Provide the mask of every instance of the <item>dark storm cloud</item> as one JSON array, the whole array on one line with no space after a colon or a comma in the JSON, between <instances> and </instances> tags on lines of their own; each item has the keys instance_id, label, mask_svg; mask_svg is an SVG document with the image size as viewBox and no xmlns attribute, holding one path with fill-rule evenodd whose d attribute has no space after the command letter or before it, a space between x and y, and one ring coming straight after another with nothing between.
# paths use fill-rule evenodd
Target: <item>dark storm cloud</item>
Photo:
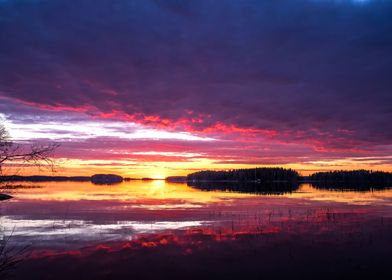
<instances>
[{"instance_id":1,"label":"dark storm cloud","mask_svg":"<svg viewBox=\"0 0 392 280\"><path fill-rule=\"evenodd\" d=\"M0 1L0 95L15 99L24 104L59 110L72 108L85 112L93 108L90 114L114 112L140 122L171 124L198 131L221 124L244 128L267 130L276 130L282 141L313 141L314 145L345 149L366 146L392 144L392 130L388 129L392 118L392 13L392 3L388 1L272 1L180 1L176 0L134 1Z\"/></svg>"}]
</instances>

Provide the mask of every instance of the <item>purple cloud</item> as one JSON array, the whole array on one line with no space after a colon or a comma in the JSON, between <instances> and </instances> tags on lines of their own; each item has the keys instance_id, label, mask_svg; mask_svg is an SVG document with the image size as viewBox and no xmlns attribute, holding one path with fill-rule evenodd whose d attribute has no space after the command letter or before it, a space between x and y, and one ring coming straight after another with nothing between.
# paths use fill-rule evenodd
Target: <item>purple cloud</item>
<instances>
[{"instance_id":1,"label":"purple cloud","mask_svg":"<svg viewBox=\"0 0 392 280\"><path fill-rule=\"evenodd\" d=\"M385 1L368 1L359 5L354 1L234 1L157 1L79 1L75 3L59 1L1 1L0 9L0 110L15 122L47 121L54 117L59 122L66 118L128 121L172 131L187 131L196 135L230 141L236 141L243 145L250 141L255 143L231 158L232 162L247 162L278 161L264 151L262 157L249 155L260 142L283 147L288 156L283 161L281 149L279 162L299 161L300 154L308 151L311 158L326 157L327 151L331 156L384 156L389 153L392 142L392 130L388 129L392 118L392 83L390 77L392 70L392 3ZM217 162L226 161L219 156L229 153L225 150L215 155ZM213 155L218 144L210 143L215 147L206 153ZM291 158L290 145L294 145L296 150ZM38 111L40 120L32 115Z\"/></svg>"}]
</instances>

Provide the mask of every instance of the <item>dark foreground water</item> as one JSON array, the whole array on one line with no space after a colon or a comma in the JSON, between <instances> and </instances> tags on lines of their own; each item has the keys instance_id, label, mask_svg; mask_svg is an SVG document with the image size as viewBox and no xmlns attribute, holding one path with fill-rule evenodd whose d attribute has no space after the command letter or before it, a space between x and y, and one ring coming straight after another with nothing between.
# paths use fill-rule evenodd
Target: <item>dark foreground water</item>
<instances>
[{"instance_id":1,"label":"dark foreground water","mask_svg":"<svg viewBox=\"0 0 392 280\"><path fill-rule=\"evenodd\" d=\"M305 183L292 193L270 194L258 194L236 193L220 190L206 191L180 184L166 183L162 181L132 181L110 186L101 186L88 183L67 182L55 183L23 183L24 188L2 190L14 196L11 200L0 202L0 239L2 251L0 262L0 279L355 279L390 279L392 255L392 190L338 191L317 189Z\"/></svg>"}]
</instances>

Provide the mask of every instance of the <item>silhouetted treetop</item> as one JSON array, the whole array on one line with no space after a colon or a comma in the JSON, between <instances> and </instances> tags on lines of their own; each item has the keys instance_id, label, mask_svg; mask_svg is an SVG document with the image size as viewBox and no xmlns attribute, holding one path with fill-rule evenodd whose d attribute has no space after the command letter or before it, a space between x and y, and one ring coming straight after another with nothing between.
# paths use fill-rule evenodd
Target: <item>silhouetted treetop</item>
<instances>
[{"instance_id":1,"label":"silhouetted treetop","mask_svg":"<svg viewBox=\"0 0 392 280\"><path fill-rule=\"evenodd\" d=\"M363 185L370 185L368 184L375 185L392 185L392 173L390 172L379 171L365 170L353 170L349 171L337 171L321 172L315 173L310 177L312 181L327 182L331 182L340 183L340 185L345 184L354 185L352 184Z\"/></svg>"},{"instance_id":2,"label":"silhouetted treetop","mask_svg":"<svg viewBox=\"0 0 392 280\"><path fill-rule=\"evenodd\" d=\"M2 168L6 162L15 162L23 164L28 164L40 167L44 165L53 169L54 163L51 157L54 150L60 145L56 143L52 143L41 145L32 145L28 147L24 147L12 141L6 129L2 123L0 123L0 174L1 176Z\"/></svg>"},{"instance_id":3,"label":"silhouetted treetop","mask_svg":"<svg viewBox=\"0 0 392 280\"><path fill-rule=\"evenodd\" d=\"M256 182L258 181L263 182L267 182L282 181L293 182L297 181L299 175L297 171L291 169L277 168L263 168L241 169L237 169L222 171L211 171L209 170L196 172L188 175L187 178L188 181L234 181L243 182L250 181Z\"/></svg>"}]
</instances>

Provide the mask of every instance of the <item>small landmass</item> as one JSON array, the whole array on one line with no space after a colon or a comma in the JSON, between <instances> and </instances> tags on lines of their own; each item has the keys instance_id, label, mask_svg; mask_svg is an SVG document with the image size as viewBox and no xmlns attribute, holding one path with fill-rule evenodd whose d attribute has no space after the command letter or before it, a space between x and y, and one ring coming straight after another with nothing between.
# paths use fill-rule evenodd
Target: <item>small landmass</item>
<instances>
[{"instance_id":1,"label":"small landmass","mask_svg":"<svg viewBox=\"0 0 392 280\"><path fill-rule=\"evenodd\" d=\"M124 179L121 176L113 174L96 174L91 177L91 182L95 184L114 184L123 182Z\"/></svg>"},{"instance_id":2,"label":"small landmass","mask_svg":"<svg viewBox=\"0 0 392 280\"><path fill-rule=\"evenodd\" d=\"M12 196L5 194L0 193L0 201L7 200L12 198Z\"/></svg>"},{"instance_id":3,"label":"small landmass","mask_svg":"<svg viewBox=\"0 0 392 280\"><path fill-rule=\"evenodd\" d=\"M224 171L213 171L209 170L192 173L187 176L187 181L190 182L204 181L206 182L210 181L233 182L254 182L258 183L277 182L297 182L299 175L297 171L291 169L279 168L262 168L240 169L236 169Z\"/></svg>"},{"instance_id":4,"label":"small landmass","mask_svg":"<svg viewBox=\"0 0 392 280\"><path fill-rule=\"evenodd\" d=\"M28 176L23 176L13 175L11 176L0 176L0 182L51 182L72 181L82 182L86 182L91 180L91 176L42 176L38 175Z\"/></svg>"},{"instance_id":5,"label":"small landmass","mask_svg":"<svg viewBox=\"0 0 392 280\"><path fill-rule=\"evenodd\" d=\"M187 176L168 176L170 177L166 177L165 180L169 182L179 183L183 183L187 182Z\"/></svg>"}]
</instances>

